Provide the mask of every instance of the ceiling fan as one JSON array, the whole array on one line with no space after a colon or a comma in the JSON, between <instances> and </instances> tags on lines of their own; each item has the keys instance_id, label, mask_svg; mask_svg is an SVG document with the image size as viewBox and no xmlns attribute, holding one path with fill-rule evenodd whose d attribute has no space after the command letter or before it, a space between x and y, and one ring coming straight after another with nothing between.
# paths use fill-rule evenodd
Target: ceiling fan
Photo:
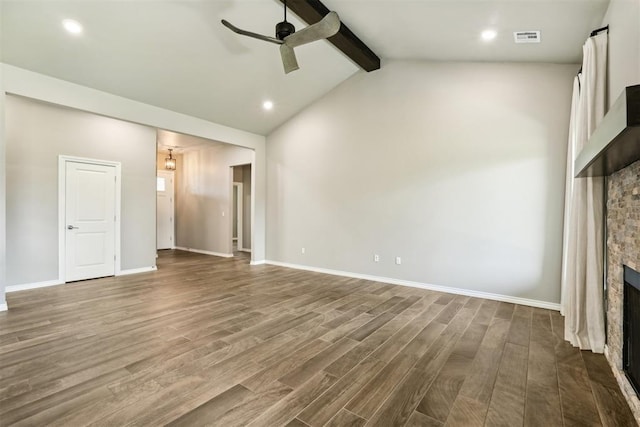
<instances>
[{"instance_id":1,"label":"ceiling fan","mask_svg":"<svg viewBox=\"0 0 640 427\"><path fill-rule=\"evenodd\" d=\"M320 21L301 30L296 33L294 25L288 22L286 18L287 11L286 0L284 2L284 21L277 23L275 31L277 37L271 37L256 33L240 29L223 19L222 24L234 32L246 36L280 45L280 51L285 73L289 73L300 68L295 55L294 48L306 44L325 39L334 35L339 31L341 23L338 14L332 11L323 17Z\"/></svg>"}]
</instances>

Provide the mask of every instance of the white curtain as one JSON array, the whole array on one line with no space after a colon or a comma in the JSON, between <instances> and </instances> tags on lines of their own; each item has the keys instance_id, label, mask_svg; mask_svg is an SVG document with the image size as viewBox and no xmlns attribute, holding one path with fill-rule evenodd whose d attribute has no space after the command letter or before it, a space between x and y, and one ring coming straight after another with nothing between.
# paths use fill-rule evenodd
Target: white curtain
<instances>
[{"instance_id":1,"label":"white curtain","mask_svg":"<svg viewBox=\"0 0 640 427\"><path fill-rule=\"evenodd\" d=\"M574 80L574 86L568 146L565 203L565 219L563 239L563 256L561 292L561 312L565 317L565 339L577 347L599 353L604 351L605 338L603 292L603 229L604 193L603 178L575 178L574 161L606 112L607 32L588 38L583 48L583 60L582 71Z\"/></svg>"}]
</instances>

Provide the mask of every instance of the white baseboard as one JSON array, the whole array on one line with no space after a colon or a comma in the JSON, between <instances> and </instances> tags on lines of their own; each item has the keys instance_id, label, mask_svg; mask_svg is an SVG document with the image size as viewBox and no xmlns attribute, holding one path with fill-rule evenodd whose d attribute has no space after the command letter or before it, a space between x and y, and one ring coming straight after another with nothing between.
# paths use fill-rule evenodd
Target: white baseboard
<instances>
[{"instance_id":1,"label":"white baseboard","mask_svg":"<svg viewBox=\"0 0 640 427\"><path fill-rule=\"evenodd\" d=\"M264 265L268 263L266 260L261 260L257 261L251 261L250 264L252 266L260 265Z\"/></svg>"},{"instance_id":2,"label":"white baseboard","mask_svg":"<svg viewBox=\"0 0 640 427\"><path fill-rule=\"evenodd\" d=\"M61 285L66 284L64 280L57 279L55 280L45 281L39 282L7 286L5 290L6 293L35 289L53 286ZM136 269L123 270L114 276L120 276L158 270L156 266L147 267Z\"/></svg>"},{"instance_id":3,"label":"white baseboard","mask_svg":"<svg viewBox=\"0 0 640 427\"><path fill-rule=\"evenodd\" d=\"M33 283L6 286L5 292L7 293L20 291L40 288L53 286L60 285L64 284L65 282L57 279L55 280L45 281Z\"/></svg>"},{"instance_id":4,"label":"white baseboard","mask_svg":"<svg viewBox=\"0 0 640 427\"><path fill-rule=\"evenodd\" d=\"M9 310L8 309L8 306L6 302L7 301L2 301L4 302L0 303L0 312L5 311Z\"/></svg>"},{"instance_id":5,"label":"white baseboard","mask_svg":"<svg viewBox=\"0 0 640 427\"><path fill-rule=\"evenodd\" d=\"M143 273L148 272L155 271L157 270L157 266L153 266L149 267L145 267L134 269L121 270L116 276L123 276L127 275Z\"/></svg>"},{"instance_id":6,"label":"white baseboard","mask_svg":"<svg viewBox=\"0 0 640 427\"><path fill-rule=\"evenodd\" d=\"M278 266L345 277L354 278L422 289L467 296L493 300L559 311L560 309L560 304L499 294L490 293L479 291L429 284L398 279L334 270L267 260L263 263Z\"/></svg>"},{"instance_id":7,"label":"white baseboard","mask_svg":"<svg viewBox=\"0 0 640 427\"><path fill-rule=\"evenodd\" d=\"M175 247L175 249L180 250L196 253L215 256L227 258L229 258L233 257L233 253L221 253L196 249L183 247Z\"/></svg>"},{"instance_id":8,"label":"white baseboard","mask_svg":"<svg viewBox=\"0 0 640 427\"><path fill-rule=\"evenodd\" d=\"M239 251L249 253L253 252L252 251L251 249L240 248L240 249L237 250Z\"/></svg>"}]
</instances>

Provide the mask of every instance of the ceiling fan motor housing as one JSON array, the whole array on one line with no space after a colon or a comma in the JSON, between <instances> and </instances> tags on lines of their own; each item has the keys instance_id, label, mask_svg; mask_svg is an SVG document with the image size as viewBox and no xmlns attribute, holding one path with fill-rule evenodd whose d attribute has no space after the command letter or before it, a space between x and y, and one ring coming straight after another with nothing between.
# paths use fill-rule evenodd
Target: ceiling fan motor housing
<instances>
[{"instance_id":1,"label":"ceiling fan motor housing","mask_svg":"<svg viewBox=\"0 0 640 427\"><path fill-rule=\"evenodd\" d=\"M284 38L295 32L295 28L294 25L286 21L285 21L278 23L276 26L276 37L280 40L284 40Z\"/></svg>"}]
</instances>

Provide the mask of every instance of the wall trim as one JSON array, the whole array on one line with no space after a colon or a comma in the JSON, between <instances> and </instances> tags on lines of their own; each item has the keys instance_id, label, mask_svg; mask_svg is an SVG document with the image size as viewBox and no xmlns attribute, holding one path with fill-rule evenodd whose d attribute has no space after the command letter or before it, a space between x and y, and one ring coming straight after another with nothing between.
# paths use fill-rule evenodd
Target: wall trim
<instances>
[{"instance_id":1,"label":"wall trim","mask_svg":"<svg viewBox=\"0 0 640 427\"><path fill-rule=\"evenodd\" d=\"M148 272L157 271L157 266L154 265L154 266L138 268L134 269L121 270L116 276L122 276L136 274Z\"/></svg>"},{"instance_id":2,"label":"wall trim","mask_svg":"<svg viewBox=\"0 0 640 427\"><path fill-rule=\"evenodd\" d=\"M7 293L20 291L47 287L61 285L66 283L58 279L55 280L53 280L38 282L23 284L6 286L5 292Z\"/></svg>"},{"instance_id":3,"label":"wall trim","mask_svg":"<svg viewBox=\"0 0 640 427\"><path fill-rule=\"evenodd\" d=\"M209 251L177 246L176 245L175 249L185 251L202 254L221 257L228 258L234 257L232 253L222 253Z\"/></svg>"},{"instance_id":4,"label":"wall trim","mask_svg":"<svg viewBox=\"0 0 640 427\"><path fill-rule=\"evenodd\" d=\"M54 286L61 285L67 283L58 279L57 280L53 280L31 283L22 284L16 285L12 285L6 286L5 292L8 293L41 288ZM117 273L113 277L140 273L154 271L158 270L156 266L152 266L150 267L146 267L134 269L122 270ZM93 279L87 279L90 280L95 280Z\"/></svg>"},{"instance_id":5,"label":"wall trim","mask_svg":"<svg viewBox=\"0 0 640 427\"><path fill-rule=\"evenodd\" d=\"M8 306L6 302L6 300L1 303L0 304L0 312L4 311L8 311Z\"/></svg>"},{"instance_id":6,"label":"wall trim","mask_svg":"<svg viewBox=\"0 0 640 427\"><path fill-rule=\"evenodd\" d=\"M268 263L266 260L259 260L257 261L252 261L250 262L250 266L264 265Z\"/></svg>"},{"instance_id":7,"label":"wall trim","mask_svg":"<svg viewBox=\"0 0 640 427\"><path fill-rule=\"evenodd\" d=\"M251 249L239 248L241 249L236 249L241 252L251 253L252 251Z\"/></svg>"},{"instance_id":8,"label":"wall trim","mask_svg":"<svg viewBox=\"0 0 640 427\"><path fill-rule=\"evenodd\" d=\"M374 281L384 283L423 289L453 294L480 298L523 305L539 308L548 309L556 311L560 311L560 304L506 295L489 293L485 292L423 283L399 279L364 274L327 269L295 264L266 260L265 263L271 265L314 272L346 277Z\"/></svg>"}]
</instances>

